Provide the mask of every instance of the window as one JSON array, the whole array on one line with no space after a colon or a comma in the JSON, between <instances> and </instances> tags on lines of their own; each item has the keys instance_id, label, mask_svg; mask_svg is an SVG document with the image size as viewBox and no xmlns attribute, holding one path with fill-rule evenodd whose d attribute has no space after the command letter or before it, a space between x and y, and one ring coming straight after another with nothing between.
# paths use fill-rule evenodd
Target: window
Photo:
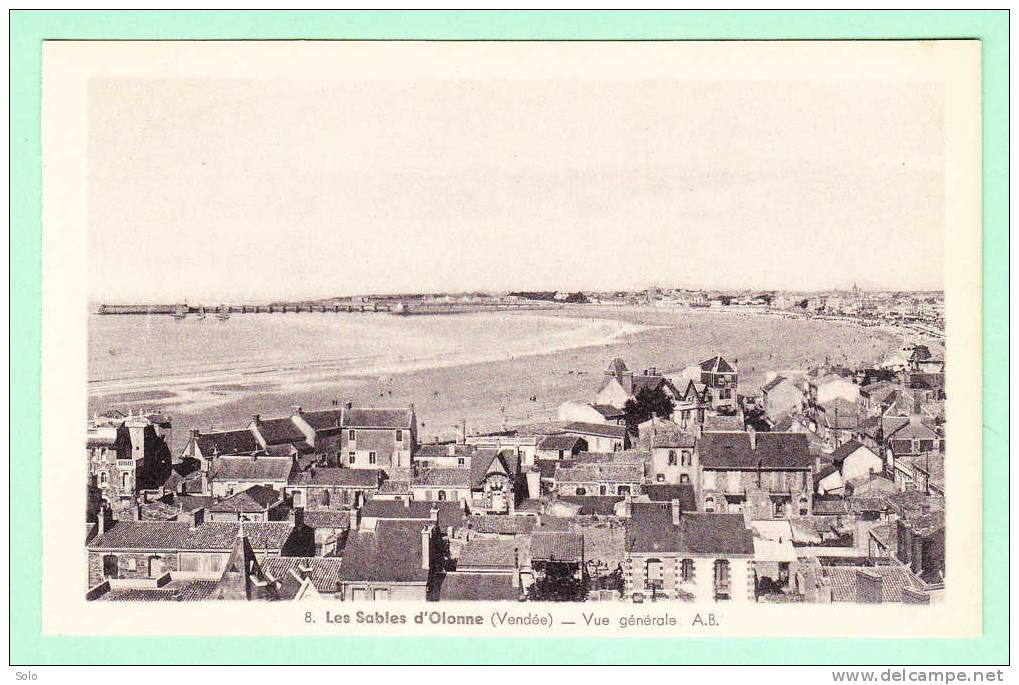
<instances>
[{"instance_id":1,"label":"window","mask_svg":"<svg viewBox=\"0 0 1019 685\"><path fill-rule=\"evenodd\" d=\"M121 487L126 490L130 488L130 473L123 473L121 477Z\"/></svg>"},{"instance_id":2,"label":"window","mask_svg":"<svg viewBox=\"0 0 1019 685\"><path fill-rule=\"evenodd\" d=\"M387 588L380 588L378 589L374 589L373 594L373 599L376 601L388 601L390 598L390 590Z\"/></svg>"},{"instance_id":3,"label":"window","mask_svg":"<svg viewBox=\"0 0 1019 685\"><path fill-rule=\"evenodd\" d=\"M108 486L108 473L104 471L99 473L99 486Z\"/></svg>"},{"instance_id":4,"label":"window","mask_svg":"<svg viewBox=\"0 0 1019 685\"><path fill-rule=\"evenodd\" d=\"M395 433L395 441L398 442L402 442L403 438L403 434L402 430L396 430Z\"/></svg>"},{"instance_id":5,"label":"window","mask_svg":"<svg viewBox=\"0 0 1019 685\"><path fill-rule=\"evenodd\" d=\"M604 496L607 494L607 488L605 484L599 486L599 495Z\"/></svg>"},{"instance_id":6,"label":"window","mask_svg":"<svg viewBox=\"0 0 1019 685\"><path fill-rule=\"evenodd\" d=\"M617 488L617 494L622 496L629 495L631 490L629 485L618 485Z\"/></svg>"},{"instance_id":7,"label":"window","mask_svg":"<svg viewBox=\"0 0 1019 685\"><path fill-rule=\"evenodd\" d=\"M809 511L809 503L806 497L801 497L799 501L799 516L807 516Z\"/></svg>"},{"instance_id":8,"label":"window","mask_svg":"<svg viewBox=\"0 0 1019 685\"><path fill-rule=\"evenodd\" d=\"M715 510L715 501L714 497L708 496L705 500L705 512L709 513L713 513Z\"/></svg>"},{"instance_id":9,"label":"window","mask_svg":"<svg viewBox=\"0 0 1019 685\"><path fill-rule=\"evenodd\" d=\"M784 517L786 512L786 506L784 500L778 500L773 503L774 515L777 519L778 518Z\"/></svg>"},{"instance_id":10,"label":"window","mask_svg":"<svg viewBox=\"0 0 1019 685\"><path fill-rule=\"evenodd\" d=\"M664 482L665 480L665 475L659 472L656 476L656 481L660 483Z\"/></svg>"},{"instance_id":11,"label":"window","mask_svg":"<svg viewBox=\"0 0 1019 685\"><path fill-rule=\"evenodd\" d=\"M677 460L677 455L675 450L668 450L668 465L673 466L677 465L678 461Z\"/></svg>"},{"instance_id":12,"label":"window","mask_svg":"<svg viewBox=\"0 0 1019 685\"><path fill-rule=\"evenodd\" d=\"M731 584L730 567L728 560L722 559L714 561L714 578L715 600L726 600L730 599Z\"/></svg>"},{"instance_id":13,"label":"window","mask_svg":"<svg viewBox=\"0 0 1019 685\"><path fill-rule=\"evenodd\" d=\"M692 466L692 453L688 450L684 450L682 453L682 466Z\"/></svg>"},{"instance_id":14,"label":"window","mask_svg":"<svg viewBox=\"0 0 1019 685\"><path fill-rule=\"evenodd\" d=\"M447 497L446 493L443 489L438 492L438 501L446 501Z\"/></svg>"},{"instance_id":15,"label":"window","mask_svg":"<svg viewBox=\"0 0 1019 685\"><path fill-rule=\"evenodd\" d=\"M356 440L356 431L352 429L348 431L348 438L351 442Z\"/></svg>"},{"instance_id":16,"label":"window","mask_svg":"<svg viewBox=\"0 0 1019 685\"><path fill-rule=\"evenodd\" d=\"M578 496L585 496L587 493L586 488L582 487L577 487L575 490L575 494Z\"/></svg>"},{"instance_id":17,"label":"window","mask_svg":"<svg viewBox=\"0 0 1019 685\"><path fill-rule=\"evenodd\" d=\"M330 506L331 495L330 491L327 489L323 489L322 494L321 501L324 506ZM296 506L296 501L295 504Z\"/></svg>"},{"instance_id":18,"label":"window","mask_svg":"<svg viewBox=\"0 0 1019 685\"><path fill-rule=\"evenodd\" d=\"M561 461L564 458L565 454L565 450L559 450L558 453L558 457Z\"/></svg>"},{"instance_id":19,"label":"window","mask_svg":"<svg viewBox=\"0 0 1019 685\"><path fill-rule=\"evenodd\" d=\"M351 452L349 455L348 460L349 458L349 464L351 465L355 464L356 460L356 458L355 453Z\"/></svg>"},{"instance_id":20,"label":"window","mask_svg":"<svg viewBox=\"0 0 1019 685\"><path fill-rule=\"evenodd\" d=\"M465 466L465 458L461 457L457 459L458 466Z\"/></svg>"},{"instance_id":21,"label":"window","mask_svg":"<svg viewBox=\"0 0 1019 685\"><path fill-rule=\"evenodd\" d=\"M126 570L131 571L137 571L137 559L132 556L125 559L126 565Z\"/></svg>"},{"instance_id":22,"label":"window","mask_svg":"<svg viewBox=\"0 0 1019 685\"><path fill-rule=\"evenodd\" d=\"M651 558L646 561L645 570L645 589L654 590L660 590L663 586L663 565L661 559Z\"/></svg>"},{"instance_id":23,"label":"window","mask_svg":"<svg viewBox=\"0 0 1019 685\"><path fill-rule=\"evenodd\" d=\"M687 558L681 561L680 573L681 581L684 582L692 582L694 579L694 573L695 567L693 559Z\"/></svg>"},{"instance_id":24,"label":"window","mask_svg":"<svg viewBox=\"0 0 1019 685\"><path fill-rule=\"evenodd\" d=\"M376 464L377 459L376 458L376 452L372 451L370 451L368 455L368 458L369 464Z\"/></svg>"},{"instance_id":25,"label":"window","mask_svg":"<svg viewBox=\"0 0 1019 685\"><path fill-rule=\"evenodd\" d=\"M690 481L689 476L686 474L681 474L680 477L680 483L683 484L688 484Z\"/></svg>"}]
</instances>

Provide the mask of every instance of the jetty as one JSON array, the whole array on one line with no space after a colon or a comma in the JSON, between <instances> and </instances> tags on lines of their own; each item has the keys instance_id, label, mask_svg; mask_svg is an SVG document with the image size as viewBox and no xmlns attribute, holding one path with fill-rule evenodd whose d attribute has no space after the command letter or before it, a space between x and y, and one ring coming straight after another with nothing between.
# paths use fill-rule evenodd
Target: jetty
<instances>
[{"instance_id":1,"label":"jetty","mask_svg":"<svg viewBox=\"0 0 1019 685\"><path fill-rule=\"evenodd\" d=\"M102 315L168 315L181 320L192 314L202 319L208 313L216 313L217 318L224 320L235 314L276 313L386 313L404 316L530 310L554 310L566 307L564 303L526 300L437 301L421 299L378 299L356 298L360 301L296 302L281 302L258 304L116 304L100 304L95 313Z\"/></svg>"}]
</instances>

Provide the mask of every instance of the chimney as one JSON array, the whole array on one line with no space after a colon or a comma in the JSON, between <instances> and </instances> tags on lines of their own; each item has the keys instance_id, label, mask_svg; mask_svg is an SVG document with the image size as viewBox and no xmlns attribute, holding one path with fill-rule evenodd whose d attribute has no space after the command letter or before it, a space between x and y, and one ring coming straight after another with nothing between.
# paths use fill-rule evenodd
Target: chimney
<instances>
[{"instance_id":1,"label":"chimney","mask_svg":"<svg viewBox=\"0 0 1019 685\"><path fill-rule=\"evenodd\" d=\"M348 400L344 405L345 409L348 410L352 410L353 406L353 402Z\"/></svg>"},{"instance_id":2,"label":"chimney","mask_svg":"<svg viewBox=\"0 0 1019 685\"><path fill-rule=\"evenodd\" d=\"M747 432L749 436L750 445L752 450L756 450L756 430L751 423L747 428Z\"/></svg>"},{"instance_id":3,"label":"chimney","mask_svg":"<svg viewBox=\"0 0 1019 685\"><path fill-rule=\"evenodd\" d=\"M292 405L291 409L293 414L298 415L302 414L302 407L299 405Z\"/></svg>"},{"instance_id":4,"label":"chimney","mask_svg":"<svg viewBox=\"0 0 1019 685\"><path fill-rule=\"evenodd\" d=\"M204 507L195 510L192 514L191 520L190 522L191 524L190 529L194 530L198 527L204 523L205 517L205 511Z\"/></svg>"},{"instance_id":5,"label":"chimney","mask_svg":"<svg viewBox=\"0 0 1019 685\"><path fill-rule=\"evenodd\" d=\"M432 526L425 526L421 532L421 568L425 570L430 569L431 561L431 538Z\"/></svg>"},{"instance_id":6,"label":"chimney","mask_svg":"<svg viewBox=\"0 0 1019 685\"><path fill-rule=\"evenodd\" d=\"M671 513L672 523L675 525L679 525L681 516L681 510L680 501L677 499L671 499Z\"/></svg>"},{"instance_id":7,"label":"chimney","mask_svg":"<svg viewBox=\"0 0 1019 685\"><path fill-rule=\"evenodd\" d=\"M257 414L257 413L252 415L252 422L257 425L260 421L260 414Z\"/></svg>"},{"instance_id":8,"label":"chimney","mask_svg":"<svg viewBox=\"0 0 1019 685\"><path fill-rule=\"evenodd\" d=\"M873 571L862 569L858 569L856 575L856 603L882 603L882 590L883 580L881 576Z\"/></svg>"},{"instance_id":9,"label":"chimney","mask_svg":"<svg viewBox=\"0 0 1019 685\"><path fill-rule=\"evenodd\" d=\"M337 398L333 398L331 401L331 405L335 407L339 406L339 401Z\"/></svg>"},{"instance_id":10,"label":"chimney","mask_svg":"<svg viewBox=\"0 0 1019 685\"><path fill-rule=\"evenodd\" d=\"M439 508L438 504L432 504L430 511L430 519L437 522L439 512Z\"/></svg>"},{"instance_id":11,"label":"chimney","mask_svg":"<svg viewBox=\"0 0 1019 685\"><path fill-rule=\"evenodd\" d=\"M192 428L190 432L190 435L192 439L197 439L200 435L200 430L196 428Z\"/></svg>"}]
</instances>

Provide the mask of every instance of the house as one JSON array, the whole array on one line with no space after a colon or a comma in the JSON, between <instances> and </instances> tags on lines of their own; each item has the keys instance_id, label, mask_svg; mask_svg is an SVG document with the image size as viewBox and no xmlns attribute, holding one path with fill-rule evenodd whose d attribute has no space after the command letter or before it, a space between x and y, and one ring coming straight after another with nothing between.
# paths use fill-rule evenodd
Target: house
<instances>
[{"instance_id":1,"label":"house","mask_svg":"<svg viewBox=\"0 0 1019 685\"><path fill-rule=\"evenodd\" d=\"M341 450L341 421L342 409L338 406L329 409L312 411L305 411L299 406L294 406L291 420L304 436L306 442L320 454L325 456L330 464L340 464Z\"/></svg>"},{"instance_id":2,"label":"house","mask_svg":"<svg viewBox=\"0 0 1019 685\"><path fill-rule=\"evenodd\" d=\"M747 528L742 514L681 513L678 502L668 507L635 504L627 529L626 553L623 565L624 597L639 602L658 599L689 601L752 601L754 597L754 583L751 565L754 553L752 532Z\"/></svg>"},{"instance_id":3,"label":"house","mask_svg":"<svg viewBox=\"0 0 1019 685\"><path fill-rule=\"evenodd\" d=\"M281 491L262 485L254 485L246 489L211 504L208 508L207 519L211 521L265 521L285 519L287 511Z\"/></svg>"},{"instance_id":4,"label":"house","mask_svg":"<svg viewBox=\"0 0 1019 685\"><path fill-rule=\"evenodd\" d=\"M211 494L215 497L224 498L247 489L254 485L262 485L280 491L285 491L288 486L291 474L294 469L294 459L287 457L274 457L253 455L249 456L231 456L216 457L209 467L208 478Z\"/></svg>"},{"instance_id":5,"label":"house","mask_svg":"<svg viewBox=\"0 0 1019 685\"><path fill-rule=\"evenodd\" d=\"M416 501L470 501L472 497L472 476L470 468L456 467L450 468L420 468L410 482L409 487L411 498Z\"/></svg>"},{"instance_id":6,"label":"house","mask_svg":"<svg viewBox=\"0 0 1019 685\"><path fill-rule=\"evenodd\" d=\"M86 454L89 478L93 481L96 491L97 505L111 514L113 518L121 518L131 508L142 491L160 488L172 474L171 457L165 438L168 433L168 421L160 415L152 415L160 422L156 423L142 413L125 415L118 412L109 416L95 416L87 423L86 438Z\"/></svg>"},{"instance_id":7,"label":"house","mask_svg":"<svg viewBox=\"0 0 1019 685\"><path fill-rule=\"evenodd\" d=\"M820 468L814 475L814 492L823 497L845 494L845 482L838 466L834 464L829 464Z\"/></svg>"},{"instance_id":8,"label":"house","mask_svg":"<svg viewBox=\"0 0 1019 685\"><path fill-rule=\"evenodd\" d=\"M137 578L156 579L168 572L219 577L239 535L244 533L258 557L307 551L309 540L305 531L290 521L246 522L205 521L200 510L192 521L118 521L95 537L87 546L89 587L94 587L106 579Z\"/></svg>"},{"instance_id":9,"label":"house","mask_svg":"<svg viewBox=\"0 0 1019 685\"><path fill-rule=\"evenodd\" d=\"M939 452L908 455L896 458L894 462L894 478L899 487L906 489L912 489L927 494L944 496L944 454Z\"/></svg>"},{"instance_id":10,"label":"house","mask_svg":"<svg viewBox=\"0 0 1019 685\"><path fill-rule=\"evenodd\" d=\"M357 511L356 527L370 529L385 521L412 521L420 523L431 523L436 525L440 534L461 525L465 514L462 502L450 502L371 499Z\"/></svg>"},{"instance_id":11,"label":"house","mask_svg":"<svg viewBox=\"0 0 1019 685\"><path fill-rule=\"evenodd\" d=\"M520 468L517 455L511 450L479 449L476 455L472 458L470 472L470 484L471 490L470 511L480 513L512 513L517 494L517 484Z\"/></svg>"},{"instance_id":12,"label":"house","mask_svg":"<svg viewBox=\"0 0 1019 685\"><path fill-rule=\"evenodd\" d=\"M444 576L439 593L439 601L520 601L526 594L519 584L518 576L511 572L494 572L478 573L462 571L450 571Z\"/></svg>"},{"instance_id":13,"label":"house","mask_svg":"<svg viewBox=\"0 0 1019 685\"><path fill-rule=\"evenodd\" d=\"M311 451L312 447L306 434L295 422L291 417L284 417L268 419L262 419L259 414L254 414L248 428L259 444L260 449L265 450L271 447L278 448L288 448L296 452Z\"/></svg>"},{"instance_id":14,"label":"house","mask_svg":"<svg viewBox=\"0 0 1019 685\"><path fill-rule=\"evenodd\" d=\"M567 422L553 421L517 426L507 430L476 436L466 436L465 440L466 444L479 448L503 451L512 449L522 467L533 467L536 463L537 445L544 436L563 432L562 428Z\"/></svg>"},{"instance_id":15,"label":"house","mask_svg":"<svg viewBox=\"0 0 1019 685\"><path fill-rule=\"evenodd\" d=\"M537 446L536 459L541 460L559 460L568 459L583 451L589 450L589 446L585 438L572 434L553 434L542 437Z\"/></svg>"},{"instance_id":16,"label":"house","mask_svg":"<svg viewBox=\"0 0 1019 685\"><path fill-rule=\"evenodd\" d=\"M622 408L607 404L599 404L570 401L566 401L559 405L557 412L557 418L562 422L579 421L593 423L607 423L620 425L625 422L625 413Z\"/></svg>"},{"instance_id":17,"label":"house","mask_svg":"<svg viewBox=\"0 0 1019 685\"><path fill-rule=\"evenodd\" d=\"M642 471L638 466L622 464L580 464L564 468L561 464L556 471L555 480L560 493L564 495L583 496L595 496L639 494L643 476Z\"/></svg>"},{"instance_id":18,"label":"house","mask_svg":"<svg viewBox=\"0 0 1019 685\"><path fill-rule=\"evenodd\" d=\"M801 433L706 432L697 440L696 451L701 471L700 495L704 512L728 511L735 512L748 511L754 520L810 515L814 462L806 436Z\"/></svg>"},{"instance_id":19,"label":"house","mask_svg":"<svg viewBox=\"0 0 1019 685\"><path fill-rule=\"evenodd\" d=\"M736 366L729 364L721 355L717 355L700 363L700 382L705 386L710 397L710 406L715 412L728 414L736 411L737 407L738 373Z\"/></svg>"},{"instance_id":20,"label":"house","mask_svg":"<svg viewBox=\"0 0 1019 685\"><path fill-rule=\"evenodd\" d=\"M808 376L806 384L806 407L808 415L814 418L817 407L837 399L856 404L860 396L860 387L850 380L836 373L829 373L817 376Z\"/></svg>"},{"instance_id":21,"label":"house","mask_svg":"<svg viewBox=\"0 0 1019 685\"><path fill-rule=\"evenodd\" d=\"M831 455L832 461L839 469L843 481L847 482L882 474L884 470L884 463L881 457L872 450L858 441L850 440L837 447Z\"/></svg>"},{"instance_id":22,"label":"house","mask_svg":"<svg viewBox=\"0 0 1019 685\"><path fill-rule=\"evenodd\" d=\"M595 396L592 406L604 406L618 410L625 407L626 402L634 399L642 392L655 392L660 391L667 397L674 401L680 396L680 392L670 379L661 374L656 368L645 369L641 374L631 372L621 358L615 358L604 372L606 377Z\"/></svg>"},{"instance_id":23,"label":"house","mask_svg":"<svg viewBox=\"0 0 1019 685\"><path fill-rule=\"evenodd\" d=\"M850 440L857 431L859 426L859 408L857 403L846 400L839 396L825 403L819 403L815 406L814 419L817 433L825 442L827 446L834 448Z\"/></svg>"},{"instance_id":24,"label":"house","mask_svg":"<svg viewBox=\"0 0 1019 685\"><path fill-rule=\"evenodd\" d=\"M790 413L802 410L803 394L789 379L781 375L777 375L761 387L761 407L764 412L766 420L773 426Z\"/></svg>"},{"instance_id":25,"label":"house","mask_svg":"<svg viewBox=\"0 0 1019 685\"><path fill-rule=\"evenodd\" d=\"M362 527L351 531L346 544L338 574L338 599L350 602L390 601L426 601L428 597L432 565L437 561L436 547L438 536L436 527L416 520L380 520L372 527Z\"/></svg>"},{"instance_id":26,"label":"house","mask_svg":"<svg viewBox=\"0 0 1019 685\"><path fill-rule=\"evenodd\" d=\"M563 566L570 570L577 579L582 579L585 570L584 535L578 532L566 531L546 531L536 530L530 534L530 553L531 567L536 577L540 577L547 572L550 566L555 565Z\"/></svg>"},{"instance_id":27,"label":"house","mask_svg":"<svg viewBox=\"0 0 1019 685\"><path fill-rule=\"evenodd\" d=\"M510 537L474 537L458 548L455 560L455 571L447 573L440 595L440 600L444 597L450 599L475 599L482 587L493 588L496 593L496 599L517 600L525 596L527 588L533 583L534 577L530 557L530 534Z\"/></svg>"},{"instance_id":28,"label":"house","mask_svg":"<svg viewBox=\"0 0 1019 685\"><path fill-rule=\"evenodd\" d=\"M651 452L650 477L655 484L699 484L699 472L695 449L695 439L689 434L679 431L655 430L649 439Z\"/></svg>"},{"instance_id":29,"label":"house","mask_svg":"<svg viewBox=\"0 0 1019 685\"><path fill-rule=\"evenodd\" d=\"M463 443L452 443L436 444L419 445L412 458L412 462L415 469L446 468L452 468L469 469L472 456L478 451L476 446Z\"/></svg>"},{"instance_id":30,"label":"house","mask_svg":"<svg viewBox=\"0 0 1019 685\"><path fill-rule=\"evenodd\" d=\"M349 468L372 469L411 469L411 459L417 445L417 424L413 404L406 408L355 408L349 401L341 412L341 464Z\"/></svg>"},{"instance_id":31,"label":"house","mask_svg":"<svg viewBox=\"0 0 1019 685\"><path fill-rule=\"evenodd\" d=\"M688 379L686 385L676 398L673 413L672 420L684 429L691 429L700 424L704 421L706 410L711 407L711 395L707 386L692 379Z\"/></svg>"},{"instance_id":32,"label":"house","mask_svg":"<svg viewBox=\"0 0 1019 685\"><path fill-rule=\"evenodd\" d=\"M343 548L351 524L352 512L334 509L311 509L295 512L295 518L299 517L304 527L311 531L314 545L314 552L315 557L338 556Z\"/></svg>"},{"instance_id":33,"label":"house","mask_svg":"<svg viewBox=\"0 0 1019 685\"><path fill-rule=\"evenodd\" d=\"M359 507L376 493L380 486L380 474L378 470L311 466L307 471L292 471L289 477L286 491L291 496L294 507L302 507L308 510L319 509L334 509L341 510Z\"/></svg>"},{"instance_id":34,"label":"house","mask_svg":"<svg viewBox=\"0 0 1019 685\"><path fill-rule=\"evenodd\" d=\"M881 564L864 566L852 564L823 565L819 581L823 590L833 603L928 603L920 582L908 571L898 566Z\"/></svg>"},{"instance_id":35,"label":"house","mask_svg":"<svg viewBox=\"0 0 1019 685\"><path fill-rule=\"evenodd\" d=\"M674 501L679 503L681 513L690 513L698 511L697 498L696 493L692 484L669 484L665 485L659 484L651 484L643 486L643 494L648 497L648 501L663 504L670 504Z\"/></svg>"},{"instance_id":36,"label":"house","mask_svg":"<svg viewBox=\"0 0 1019 685\"><path fill-rule=\"evenodd\" d=\"M600 452L608 452L628 449L630 445L629 435L625 426L587 423L583 422L572 422L563 426L563 433L576 436L584 439L590 450Z\"/></svg>"},{"instance_id":37,"label":"house","mask_svg":"<svg viewBox=\"0 0 1019 685\"><path fill-rule=\"evenodd\" d=\"M242 529L235 540L233 548L228 556L219 580L209 599L214 600L243 601L273 601L279 599L278 584L270 581L261 568L261 564L247 536Z\"/></svg>"}]
</instances>

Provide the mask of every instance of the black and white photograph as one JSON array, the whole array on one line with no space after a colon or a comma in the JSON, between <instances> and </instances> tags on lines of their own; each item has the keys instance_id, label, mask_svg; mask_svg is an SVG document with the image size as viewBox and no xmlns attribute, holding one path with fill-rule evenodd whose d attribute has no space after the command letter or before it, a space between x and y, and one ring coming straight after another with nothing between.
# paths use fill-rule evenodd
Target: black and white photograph
<instances>
[{"instance_id":1,"label":"black and white photograph","mask_svg":"<svg viewBox=\"0 0 1019 685\"><path fill-rule=\"evenodd\" d=\"M411 602L453 624L475 603L544 615L549 603L617 613L752 610L755 625L842 608L925 632L923 616L979 587L979 545L966 516L977 509L979 392L962 386L973 367L971 283L957 274L979 245L979 175L959 181L973 161L959 150L979 135L979 103L966 108L980 49L959 43L425 43L283 42L272 44L98 44L96 63L120 65L85 77L73 98L87 109L84 128L53 134L77 137L78 236L62 247L80 280L67 357L85 356L66 421L85 451L62 456L64 489L81 493L54 514L81 537L64 544L85 616L111 603L184 602L206 617L237 603L289 603L378 616ZM51 49L53 65L74 54L72 45Z\"/></svg>"}]
</instances>

